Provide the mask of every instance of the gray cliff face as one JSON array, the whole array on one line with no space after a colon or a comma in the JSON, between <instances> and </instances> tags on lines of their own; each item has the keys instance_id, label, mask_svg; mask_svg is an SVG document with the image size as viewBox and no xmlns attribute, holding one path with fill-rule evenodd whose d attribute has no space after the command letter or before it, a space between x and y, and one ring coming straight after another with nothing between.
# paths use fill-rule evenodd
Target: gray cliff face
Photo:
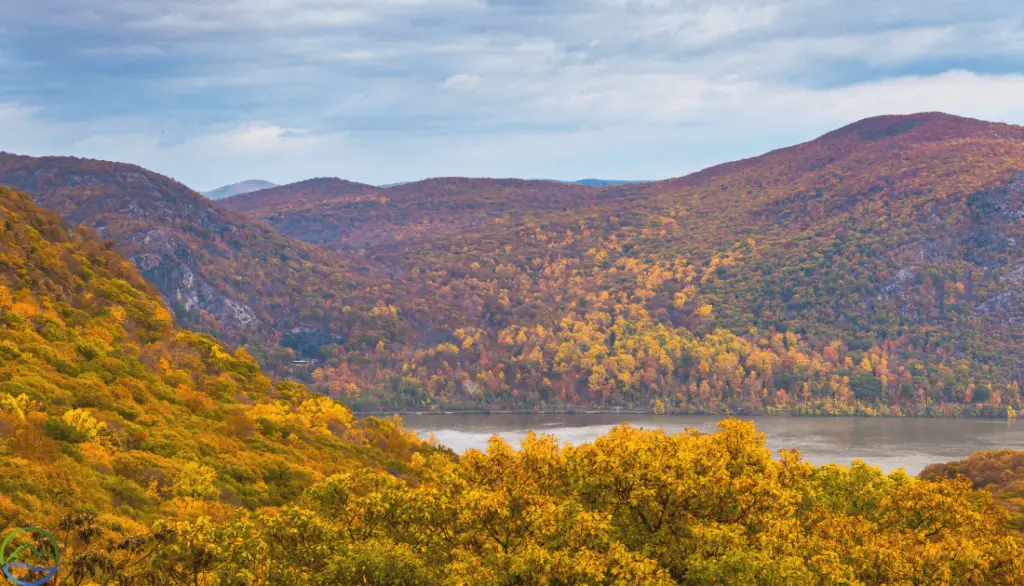
<instances>
[{"instance_id":1,"label":"gray cliff face","mask_svg":"<svg viewBox=\"0 0 1024 586\"><path fill-rule=\"evenodd\" d=\"M28 193L36 203L61 215L66 221L93 229L102 239L113 241L117 251L133 262L144 277L160 291L182 325L194 330L212 331L228 343L276 343L283 336L306 349L321 340L338 341L338 333L323 327L325 309L335 302L333 297L351 289L350 269L342 262L306 247L213 202L171 178L128 164L69 157L32 157L0 153L0 184ZM292 302L291 289L301 289L315 279L312 289L323 287L323 292ZM309 327L313 332L289 333L295 327Z\"/></svg>"},{"instance_id":2,"label":"gray cliff face","mask_svg":"<svg viewBox=\"0 0 1024 586\"><path fill-rule=\"evenodd\" d=\"M207 282L196 269L197 259L188 246L168 230L154 229L145 233L140 243L143 251L131 257L132 262L139 268L145 278L156 286L183 322L198 323L200 312L204 312L214 317L223 328L237 332L256 329L262 324L251 307L230 297Z\"/></svg>"},{"instance_id":3,"label":"gray cliff face","mask_svg":"<svg viewBox=\"0 0 1024 586\"><path fill-rule=\"evenodd\" d=\"M35 159L29 157L7 156L12 164L0 177L4 184L26 191L38 203L57 212L70 222L90 227L101 237L116 241L118 249L138 267L145 278L157 287L182 324L195 328L214 317L220 334L247 334L264 326L253 308L244 301L246 292L212 284L204 259L208 254L215 258L231 247L238 229L226 215L201 196L169 178L133 166L62 157Z\"/></svg>"},{"instance_id":4,"label":"gray cliff face","mask_svg":"<svg viewBox=\"0 0 1024 586\"><path fill-rule=\"evenodd\" d=\"M970 213L960 224L951 225L939 214L927 209L921 211L921 222L932 225L931 236L926 240L912 243L896 256L901 262L879 288L876 299L881 302L894 304L901 317L912 323L938 323L947 318L950 304L959 306L958 312L969 311L973 318L1009 325L1024 324L1024 266L1021 262L1022 250L1019 234L1024 220L1024 173L1020 173L1005 185L963 196ZM961 268L958 275L945 270L942 266L956 263ZM928 291L933 301L929 306L922 303L924 289Z\"/></svg>"}]
</instances>

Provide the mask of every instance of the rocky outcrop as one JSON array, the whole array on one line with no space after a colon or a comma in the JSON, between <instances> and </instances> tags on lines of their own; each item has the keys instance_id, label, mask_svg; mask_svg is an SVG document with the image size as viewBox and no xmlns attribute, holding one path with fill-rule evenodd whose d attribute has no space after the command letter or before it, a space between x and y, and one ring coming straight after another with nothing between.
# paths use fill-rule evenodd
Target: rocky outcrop
<instances>
[{"instance_id":1,"label":"rocky outcrop","mask_svg":"<svg viewBox=\"0 0 1024 586\"><path fill-rule=\"evenodd\" d=\"M133 256L131 260L139 269L145 278L156 286L183 322L198 322L202 311L212 316L222 328L236 332L257 329L261 324L253 309L244 303L233 299L207 282L195 269L196 259L187 245L168 231L159 229L148 231L142 239L142 252Z\"/></svg>"}]
</instances>

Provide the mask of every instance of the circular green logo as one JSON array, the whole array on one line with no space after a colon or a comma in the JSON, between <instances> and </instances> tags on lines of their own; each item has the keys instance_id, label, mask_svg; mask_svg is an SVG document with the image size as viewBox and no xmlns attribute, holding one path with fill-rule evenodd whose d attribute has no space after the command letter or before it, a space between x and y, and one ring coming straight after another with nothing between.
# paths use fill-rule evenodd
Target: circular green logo
<instances>
[{"instance_id":1,"label":"circular green logo","mask_svg":"<svg viewBox=\"0 0 1024 586\"><path fill-rule=\"evenodd\" d=\"M0 546L0 569L8 580L19 586L40 586L56 578L60 560L60 550L56 541L49 533L42 529L31 527L22 527L7 535Z\"/></svg>"}]
</instances>

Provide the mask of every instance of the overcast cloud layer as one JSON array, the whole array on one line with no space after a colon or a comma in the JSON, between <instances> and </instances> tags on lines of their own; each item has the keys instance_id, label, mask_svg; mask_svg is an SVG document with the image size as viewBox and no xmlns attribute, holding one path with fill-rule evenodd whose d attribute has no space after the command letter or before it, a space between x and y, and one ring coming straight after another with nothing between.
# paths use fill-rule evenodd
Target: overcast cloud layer
<instances>
[{"instance_id":1,"label":"overcast cloud layer","mask_svg":"<svg viewBox=\"0 0 1024 586\"><path fill-rule=\"evenodd\" d=\"M282 183L328 174L376 184L443 175L645 179L669 177L808 139L855 120L872 115L936 110L999 121L1024 123L1024 7L1020 0L782 0L774 2L675 0L0 0L0 150L37 155L66 154L133 162L174 177L199 190L254 177Z\"/></svg>"}]
</instances>

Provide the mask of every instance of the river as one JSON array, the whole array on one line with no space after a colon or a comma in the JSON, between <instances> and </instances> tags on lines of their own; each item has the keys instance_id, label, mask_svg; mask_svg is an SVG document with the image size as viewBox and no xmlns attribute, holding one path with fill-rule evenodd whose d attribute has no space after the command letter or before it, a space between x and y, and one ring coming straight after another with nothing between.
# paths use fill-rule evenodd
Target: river
<instances>
[{"instance_id":1,"label":"river","mask_svg":"<svg viewBox=\"0 0 1024 586\"><path fill-rule=\"evenodd\" d=\"M928 464L961 459L976 451L1008 448L1024 450L1024 422L983 419L864 418L749 417L765 435L768 447L772 450L797 448L811 464L831 463L849 464L857 457L888 472L902 467L909 474L916 474ZM661 428L670 433L692 428L707 432L713 431L720 416L676 416L584 414L504 415L424 414L403 416L406 426L425 438L431 433L441 443L460 453L471 448L483 449L492 435L496 434L516 446L530 430L554 436L564 442L575 444L591 441L624 420L643 428Z\"/></svg>"}]
</instances>

